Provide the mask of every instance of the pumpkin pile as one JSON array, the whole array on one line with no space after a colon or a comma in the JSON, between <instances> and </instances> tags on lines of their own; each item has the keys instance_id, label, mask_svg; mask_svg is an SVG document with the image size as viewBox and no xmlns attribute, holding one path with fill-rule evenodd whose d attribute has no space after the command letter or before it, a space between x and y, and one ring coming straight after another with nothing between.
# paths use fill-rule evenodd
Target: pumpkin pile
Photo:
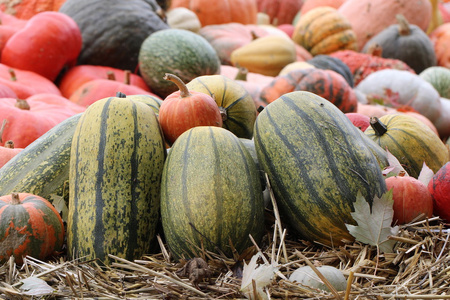
<instances>
[{"instance_id":1,"label":"pumpkin pile","mask_svg":"<svg viewBox=\"0 0 450 300\"><path fill-rule=\"evenodd\" d=\"M219 0L214 6L201 1L111 0L59 0L45 6L36 0L0 3L0 263L21 265L32 259L95 262L100 269L109 269L117 259L134 261L155 252L184 265L182 273L198 290L200 281L211 277L207 261L217 256L245 264L228 270L233 278L242 278L241 296L262 298L264 285L245 286L249 276L246 270L265 258L260 249L268 249L268 232L286 246L285 237L316 247L331 248L365 244L377 247L377 255L388 255L408 238L400 238L398 226L433 220L443 230L450 230L450 152L450 74L446 52L450 7L439 0L419 0L412 5L408 0L276 0ZM360 218L362 198L369 214L376 214L381 204L390 214L384 218L382 231L390 233L375 243L354 233L364 229ZM308 262L308 272L337 272L339 292L325 279L314 289L333 294L352 289L350 273L316 267ZM294 272L287 277L274 269L273 273L297 286L302 279Z\"/></svg>"}]
</instances>

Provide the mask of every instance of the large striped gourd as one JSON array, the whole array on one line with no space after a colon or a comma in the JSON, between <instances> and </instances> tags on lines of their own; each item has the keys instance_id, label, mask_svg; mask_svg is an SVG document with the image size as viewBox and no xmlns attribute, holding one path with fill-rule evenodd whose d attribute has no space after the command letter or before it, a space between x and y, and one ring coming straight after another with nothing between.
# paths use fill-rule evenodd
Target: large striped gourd
<instances>
[{"instance_id":1,"label":"large striped gourd","mask_svg":"<svg viewBox=\"0 0 450 300\"><path fill-rule=\"evenodd\" d=\"M238 252L252 245L249 234L258 242L262 236L264 228L264 209L259 175L253 159L247 149L233 133L220 127L201 126L192 128L181 135L172 146L165 163L161 185L161 217L163 229L169 248L176 257L193 257L199 252L197 247L203 247L207 250L217 253L221 251L228 255L232 255L231 243Z\"/></svg>"},{"instance_id":2,"label":"large striped gourd","mask_svg":"<svg viewBox=\"0 0 450 300\"><path fill-rule=\"evenodd\" d=\"M189 90L205 93L214 98L221 112L223 123L222 127L229 130L234 133L237 137L251 139L253 136L253 129L257 114L255 104L252 98L246 89L235 81L222 75L203 75L195 78L186 85Z\"/></svg>"},{"instance_id":3,"label":"large striped gourd","mask_svg":"<svg viewBox=\"0 0 450 300\"><path fill-rule=\"evenodd\" d=\"M67 201L69 197L68 187L70 151L74 132L78 122L82 114L77 114L63 121L51 129L20 152L0 169L0 195L8 195L14 192L30 193L36 195L53 202L55 195L60 196L64 196Z\"/></svg>"},{"instance_id":4,"label":"large striped gourd","mask_svg":"<svg viewBox=\"0 0 450 300\"><path fill-rule=\"evenodd\" d=\"M352 240L353 238L347 231L345 224L355 224L351 214L359 190L370 204L375 196L380 196L387 190L381 170L375 157L349 119L335 106L325 99L310 92L296 91L282 96L267 106L259 115L255 123L254 140L259 162L269 178L280 210L286 221L302 238L326 244L339 244L343 239Z\"/></svg>"},{"instance_id":5,"label":"large striped gourd","mask_svg":"<svg viewBox=\"0 0 450 300\"><path fill-rule=\"evenodd\" d=\"M384 149L386 149L396 157L410 176L418 178L424 162L433 172L437 172L449 159L449 154L448 149L439 137L424 123L409 115L403 114L389 114L378 118L371 118L371 125L366 129L364 133Z\"/></svg>"},{"instance_id":6,"label":"large striped gourd","mask_svg":"<svg viewBox=\"0 0 450 300\"><path fill-rule=\"evenodd\" d=\"M146 104L126 98L111 97L99 100L87 108L79 122L74 134L71 151L69 185L70 189L67 243L70 257L98 258L106 264L110 262L108 253L131 260L138 258L143 254L149 251L159 216L160 179L165 158L165 147L157 119L153 110Z\"/></svg>"}]
</instances>

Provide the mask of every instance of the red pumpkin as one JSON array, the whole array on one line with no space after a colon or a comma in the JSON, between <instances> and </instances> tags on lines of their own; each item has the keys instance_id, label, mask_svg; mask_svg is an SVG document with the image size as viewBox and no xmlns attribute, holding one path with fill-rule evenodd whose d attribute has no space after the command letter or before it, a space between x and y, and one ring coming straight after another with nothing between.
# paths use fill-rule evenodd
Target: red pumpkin
<instances>
[{"instance_id":1,"label":"red pumpkin","mask_svg":"<svg viewBox=\"0 0 450 300\"><path fill-rule=\"evenodd\" d=\"M189 129L198 126L213 126L222 127L223 123L221 114L218 106L214 99L210 96L201 92L189 91L180 78L172 74L166 74L165 79L173 82L178 86L179 91L174 92L166 97L160 107L159 114L159 121L167 143L171 146L180 135Z\"/></svg>"},{"instance_id":2,"label":"red pumpkin","mask_svg":"<svg viewBox=\"0 0 450 300\"><path fill-rule=\"evenodd\" d=\"M25 26L26 22L25 20L22 20L15 17L7 14L2 11L0 11L0 54L9 38L15 34L18 31Z\"/></svg>"},{"instance_id":3,"label":"red pumpkin","mask_svg":"<svg viewBox=\"0 0 450 300\"><path fill-rule=\"evenodd\" d=\"M21 151L24 149L22 148L15 148L14 145L13 141L6 141L4 145L5 146L0 146L0 169L4 165L12 158ZM1 136L1 130L0 132L0 138Z\"/></svg>"},{"instance_id":4,"label":"red pumpkin","mask_svg":"<svg viewBox=\"0 0 450 300\"><path fill-rule=\"evenodd\" d=\"M438 170L430 181L428 185L428 189L431 194L434 204L434 214L444 220L445 222L450 223L450 162L448 162Z\"/></svg>"},{"instance_id":5,"label":"red pumpkin","mask_svg":"<svg viewBox=\"0 0 450 300\"><path fill-rule=\"evenodd\" d=\"M25 99L35 94L44 93L51 93L57 95L61 95L61 93L57 86L50 80L36 73L35 72L11 68L11 67L4 64L0 64L0 84L5 85L12 89L18 98Z\"/></svg>"},{"instance_id":6,"label":"red pumpkin","mask_svg":"<svg viewBox=\"0 0 450 300\"><path fill-rule=\"evenodd\" d=\"M0 83L0 98L17 98L17 94L8 86Z\"/></svg>"},{"instance_id":7,"label":"red pumpkin","mask_svg":"<svg viewBox=\"0 0 450 300\"><path fill-rule=\"evenodd\" d=\"M394 213L393 222L399 225L405 224L411 222L420 215L423 214L429 219L433 213L433 201L431 195L426 186L422 182L415 178L410 176L404 176L400 175L386 178L386 185L388 190L393 189L393 200L394 202L393 207Z\"/></svg>"},{"instance_id":8,"label":"red pumpkin","mask_svg":"<svg viewBox=\"0 0 450 300\"><path fill-rule=\"evenodd\" d=\"M262 12L268 15L270 19L270 23L274 25L288 24L292 23L297 13L301 8L304 0L257 0L257 7L259 12Z\"/></svg>"},{"instance_id":9,"label":"red pumpkin","mask_svg":"<svg viewBox=\"0 0 450 300\"><path fill-rule=\"evenodd\" d=\"M13 140L16 147L20 148L24 148L43 134L64 120L71 116L84 111L85 108L70 102L69 100L61 96L50 94L39 94L29 97L25 100L20 100L12 98L0 98L0 120L7 120L2 135L2 142L0 142L0 146L3 146L5 141Z\"/></svg>"},{"instance_id":10,"label":"red pumpkin","mask_svg":"<svg viewBox=\"0 0 450 300\"><path fill-rule=\"evenodd\" d=\"M16 264L23 264L23 257L28 255L38 259L43 260L56 252L61 250L64 240L64 226L61 217L52 204L45 199L41 197L27 193L14 193L11 195L7 195L0 197L0 245L0 262L4 263L10 256L14 256Z\"/></svg>"},{"instance_id":11,"label":"red pumpkin","mask_svg":"<svg viewBox=\"0 0 450 300\"><path fill-rule=\"evenodd\" d=\"M54 81L65 65L74 65L82 47L82 39L80 30L77 24L72 18L65 14L57 12L42 12L32 17L27 23L25 27L9 38L2 52L1 63L23 70L27 70L35 72L52 81Z\"/></svg>"},{"instance_id":12,"label":"red pumpkin","mask_svg":"<svg viewBox=\"0 0 450 300\"><path fill-rule=\"evenodd\" d=\"M284 94L295 91L309 91L326 99L336 105L339 109L345 113L351 112L355 112L357 108L357 99L354 91L346 81L343 76L331 70L327 70L312 68L308 68L306 69L296 69L287 73L287 74L278 76L267 86L261 91L261 99L267 103L273 102Z\"/></svg>"},{"instance_id":13,"label":"red pumpkin","mask_svg":"<svg viewBox=\"0 0 450 300\"><path fill-rule=\"evenodd\" d=\"M364 132L370 125L370 117L361 113L353 112L351 113L347 113L345 114L355 126Z\"/></svg>"},{"instance_id":14,"label":"red pumpkin","mask_svg":"<svg viewBox=\"0 0 450 300\"><path fill-rule=\"evenodd\" d=\"M257 7L256 0L220 0L214 1L214 4L208 1L202 0L171 0L171 8L180 7L185 7L196 13L203 27L204 26L215 24L235 23L250 24L256 24L257 20Z\"/></svg>"},{"instance_id":15,"label":"red pumpkin","mask_svg":"<svg viewBox=\"0 0 450 300\"><path fill-rule=\"evenodd\" d=\"M149 88L143 79L138 74L133 74L128 71L106 66L92 65L79 65L69 69L62 77L58 85L62 95L68 99L82 84L95 79L111 79L120 82L138 87L150 92Z\"/></svg>"},{"instance_id":16,"label":"red pumpkin","mask_svg":"<svg viewBox=\"0 0 450 300\"><path fill-rule=\"evenodd\" d=\"M111 97L115 96L117 92L121 92L127 95L135 95L140 94L147 95L151 95L160 99L158 96L146 90L134 85L127 84L123 82L113 80L103 79L95 79L86 82L77 88L72 94L69 98L69 100L79 105L86 107L90 105L96 101L104 98Z\"/></svg>"}]
</instances>

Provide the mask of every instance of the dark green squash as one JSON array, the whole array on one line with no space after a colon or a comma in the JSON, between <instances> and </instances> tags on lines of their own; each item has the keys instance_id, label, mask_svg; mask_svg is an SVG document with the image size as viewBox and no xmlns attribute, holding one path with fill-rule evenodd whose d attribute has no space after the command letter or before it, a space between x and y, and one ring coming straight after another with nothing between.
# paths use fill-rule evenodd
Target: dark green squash
<instances>
[{"instance_id":1,"label":"dark green squash","mask_svg":"<svg viewBox=\"0 0 450 300\"><path fill-rule=\"evenodd\" d=\"M327 69L332 70L340 74L346 80L350 87L354 87L354 83L353 76L349 68L343 61L338 58L329 55L321 54L316 56L306 61L308 63L319 69Z\"/></svg>"},{"instance_id":2,"label":"dark green squash","mask_svg":"<svg viewBox=\"0 0 450 300\"><path fill-rule=\"evenodd\" d=\"M184 257L189 258L199 255L198 246L215 253L222 252L229 256L233 253L230 242L239 253L252 245L249 234L259 243L264 231L264 207L260 179L255 163L247 149L233 133L220 127L201 126L190 129L181 135L172 146L165 163L161 185L161 219L167 243L174 256L178 258Z\"/></svg>"},{"instance_id":3,"label":"dark green squash","mask_svg":"<svg viewBox=\"0 0 450 300\"><path fill-rule=\"evenodd\" d=\"M419 27L413 24L409 24L405 17L402 15L397 15L398 24L391 25L386 28L371 38L365 45L362 52L367 53L372 46L379 45L382 50L381 56L384 58L398 59L404 62L418 74L427 68L436 65L437 61L434 49L433 44L427 34Z\"/></svg>"},{"instance_id":4,"label":"dark green squash","mask_svg":"<svg viewBox=\"0 0 450 300\"><path fill-rule=\"evenodd\" d=\"M161 18L157 13L162 10L158 5L155 0L129 0L125 1L117 0L67 0L61 7L59 11L68 15L73 18L78 25L82 34L83 44L77 63L82 64L108 66L120 69L137 71L138 55L142 42L152 33L169 27Z\"/></svg>"},{"instance_id":5,"label":"dark green squash","mask_svg":"<svg viewBox=\"0 0 450 300\"><path fill-rule=\"evenodd\" d=\"M259 115L255 124L254 139L259 163L268 175L279 208L285 222L292 227L299 237L329 245L339 245L344 240L354 240L348 232L345 224L355 224L351 214L356 197L359 191L370 204L375 196L379 196L386 191L384 178L377 160L362 138L358 130L338 108L325 99L310 92L296 91L284 95L267 106Z\"/></svg>"},{"instance_id":6,"label":"dark green squash","mask_svg":"<svg viewBox=\"0 0 450 300\"><path fill-rule=\"evenodd\" d=\"M68 253L71 258L86 256L87 259L97 258L106 264L110 262L108 253L131 260L136 259L150 250L159 216L160 181L165 157L165 149L161 131L155 113L148 105L126 98L111 97L99 100L87 108L79 122L73 137L71 149L69 183L70 191L67 242Z\"/></svg>"}]
</instances>

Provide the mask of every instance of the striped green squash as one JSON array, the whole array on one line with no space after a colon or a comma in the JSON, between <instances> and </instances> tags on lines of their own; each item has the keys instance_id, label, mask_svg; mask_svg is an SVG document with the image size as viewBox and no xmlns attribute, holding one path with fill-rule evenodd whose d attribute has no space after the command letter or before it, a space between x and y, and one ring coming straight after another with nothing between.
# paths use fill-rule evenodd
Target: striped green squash
<instances>
[{"instance_id":1,"label":"striped green squash","mask_svg":"<svg viewBox=\"0 0 450 300\"><path fill-rule=\"evenodd\" d=\"M221 251L227 255L232 255L231 243L238 252L252 245L249 234L258 242L262 236L264 228L264 210L260 180L256 166L248 150L232 132L219 127L202 126L192 128L181 135L172 146L165 163L161 185L161 217L163 229L169 248L176 258L197 256L199 252L197 246L216 253Z\"/></svg>"},{"instance_id":2,"label":"striped green squash","mask_svg":"<svg viewBox=\"0 0 450 300\"><path fill-rule=\"evenodd\" d=\"M140 48L138 59L140 72L144 80L154 93L163 98L167 97L169 94L178 90L177 86L170 81L164 79L165 73L170 73L176 75L186 83L198 76L207 75L218 74L220 70L220 61L216 52L206 39L199 35L184 29L179 29L171 28L154 32L145 39Z\"/></svg>"},{"instance_id":3,"label":"striped green squash","mask_svg":"<svg viewBox=\"0 0 450 300\"><path fill-rule=\"evenodd\" d=\"M434 87L441 97L446 98L450 98L450 71L448 68L440 66L434 66L426 68L418 75L423 79L428 82Z\"/></svg>"},{"instance_id":4,"label":"striped green squash","mask_svg":"<svg viewBox=\"0 0 450 300\"><path fill-rule=\"evenodd\" d=\"M223 123L222 127L229 130L234 133L237 137L251 139L253 136L253 129L256 118L256 108L253 99L245 88L237 82L222 75L206 75L197 77L188 83L187 86L189 90L200 92L207 94L214 98L221 112Z\"/></svg>"},{"instance_id":5,"label":"striped green squash","mask_svg":"<svg viewBox=\"0 0 450 300\"><path fill-rule=\"evenodd\" d=\"M29 193L40 196L52 203L54 199L55 195L64 197L68 201L69 195L68 188L70 151L74 132L78 122L82 114L77 114L63 121L51 129L20 152L0 169L0 195L7 195L13 192Z\"/></svg>"},{"instance_id":6,"label":"striped green squash","mask_svg":"<svg viewBox=\"0 0 450 300\"><path fill-rule=\"evenodd\" d=\"M255 124L254 139L259 163L268 175L280 210L285 220L302 238L329 245L338 244L343 240L352 240L353 238L348 232L345 224L354 224L351 214L359 190L369 202L386 191L386 187L378 162L357 131L358 130L340 110L329 101L310 92L296 91L282 96L267 106L259 115Z\"/></svg>"},{"instance_id":7,"label":"striped green squash","mask_svg":"<svg viewBox=\"0 0 450 300\"><path fill-rule=\"evenodd\" d=\"M163 139L155 113L148 105L125 98L112 97L99 100L89 106L78 123L72 142L70 162L69 186L70 190L67 241L69 257L77 257L98 258L106 264L110 262L108 254L113 254L131 260L138 258L150 249L159 216L160 183L165 157L165 151Z\"/></svg>"},{"instance_id":8,"label":"striped green squash","mask_svg":"<svg viewBox=\"0 0 450 300\"><path fill-rule=\"evenodd\" d=\"M384 149L386 149L396 157L410 176L418 178L424 162L431 169L436 173L449 159L448 149L439 137L425 124L413 117L405 114L390 114L378 118L371 118L371 126L366 129L364 133Z\"/></svg>"}]
</instances>

